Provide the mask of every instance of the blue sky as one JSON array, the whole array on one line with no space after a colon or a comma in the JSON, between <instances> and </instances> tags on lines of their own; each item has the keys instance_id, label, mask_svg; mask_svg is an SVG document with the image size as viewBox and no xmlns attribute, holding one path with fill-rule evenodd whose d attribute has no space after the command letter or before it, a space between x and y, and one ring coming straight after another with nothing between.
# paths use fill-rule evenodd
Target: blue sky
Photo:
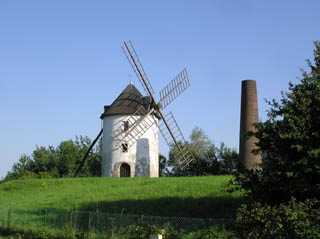
<instances>
[{"instance_id":1,"label":"blue sky","mask_svg":"<svg viewBox=\"0 0 320 239\"><path fill-rule=\"evenodd\" d=\"M7 172L22 154L30 155L36 146L56 146L63 140L74 139L74 135L86 135L93 139L99 132L101 125L99 117L103 110L103 106L111 104L132 79L134 84L143 91L120 47L124 40L131 39L154 89L157 93L181 70L186 66L192 85L167 108L172 112L187 139L195 126L203 128L206 134L217 144L222 141L229 147L238 148L239 131L241 80L252 79L257 81L260 120L265 120L268 106L263 99L279 99L281 90L286 90L289 81L295 82L300 75L300 67L306 69L305 59L312 59L313 40L320 40L320 0L300 1L213 0L185 1L97 1L67 0L46 1L38 0L18 1L0 0L0 177L5 176ZM162 139L159 151L165 154L168 150Z\"/></svg>"}]
</instances>

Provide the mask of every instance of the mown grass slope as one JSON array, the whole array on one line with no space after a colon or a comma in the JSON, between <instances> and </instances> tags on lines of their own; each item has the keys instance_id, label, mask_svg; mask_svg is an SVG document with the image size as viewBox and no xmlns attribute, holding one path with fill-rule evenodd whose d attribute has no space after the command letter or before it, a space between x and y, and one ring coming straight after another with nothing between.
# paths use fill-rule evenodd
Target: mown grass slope
<instances>
[{"instance_id":1,"label":"mown grass slope","mask_svg":"<svg viewBox=\"0 0 320 239\"><path fill-rule=\"evenodd\" d=\"M65 211L76 210L89 210L114 213L135 214L139 214L159 216L177 216L203 218L226 218L234 216L237 208L242 201L242 196L239 192L231 193L226 192L226 187L232 176L208 176L204 177L154 178L87 178L45 179L16 180L0 183L0 206L24 209L55 209Z\"/></svg>"}]
</instances>

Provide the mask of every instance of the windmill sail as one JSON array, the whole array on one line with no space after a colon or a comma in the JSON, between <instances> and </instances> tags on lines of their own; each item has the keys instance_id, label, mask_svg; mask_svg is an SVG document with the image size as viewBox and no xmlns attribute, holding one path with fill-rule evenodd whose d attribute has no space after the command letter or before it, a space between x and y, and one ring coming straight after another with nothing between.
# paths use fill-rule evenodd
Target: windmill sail
<instances>
[{"instance_id":1,"label":"windmill sail","mask_svg":"<svg viewBox=\"0 0 320 239\"><path fill-rule=\"evenodd\" d=\"M135 115L130 116L131 128L126 132L122 132L122 129L120 128L114 132L117 145L121 145L125 141L127 148L133 145L143 134L148 129L153 125L153 122L148 122L149 117L146 117L154 112L162 119L162 127L159 127L161 133L170 147L174 143L176 147L175 155L179 163L179 167L183 169L185 167L194 159L188 149L185 140L180 129L171 113L166 116L164 116L160 106L166 107L169 104L190 85L187 73L185 69L174 78L161 92L161 100L157 103L155 98L153 89L131 42L124 42L124 46L122 48L129 62L143 87L146 92L150 97L152 102L152 108L148 114L141 118L135 117Z\"/></svg>"},{"instance_id":2,"label":"windmill sail","mask_svg":"<svg viewBox=\"0 0 320 239\"><path fill-rule=\"evenodd\" d=\"M160 91L160 103L162 108L164 108L168 105L190 86L190 81L189 83L188 75L186 69L183 69L171 82Z\"/></svg>"},{"instance_id":3,"label":"windmill sail","mask_svg":"<svg viewBox=\"0 0 320 239\"><path fill-rule=\"evenodd\" d=\"M128 60L132 68L140 82L146 93L151 96L154 95L154 91L144 70L140 61L132 44L131 41L127 41L129 42L124 42L124 46L122 46L122 49Z\"/></svg>"},{"instance_id":4,"label":"windmill sail","mask_svg":"<svg viewBox=\"0 0 320 239\"><path fill-rule=\"evenodd\" d=\"M153 118L147 117L153 113L154 113L154 109L152 109L148 112L147 113L143 105L136 110L136 112L131 115L123 121L128 122L128 128L124 129L123 125L121 125L113 132L113 136L115 140L116 144L116 147L119 148L125 143L126 144L126 148L129 149L133 144L139 140L144 133L156 123L156 122Z\"/></svg>"},{"instance_id":5,"label":"windmill sail","mask_svg":"<svg viewBox=\"0 0 320 239\"><path fill-rule=\"evenodd\" d=\"M180 129L172 113L170 111L168 114L164 116L164 120L159 125L159 129L162 135L166 142L169 146L170 147L173 145L177 146L173 149L172 153L175 159L181 169L185 168L190 162L194 160L194 159L187 146L186 142Z\"/></svg>"}]
</instances>

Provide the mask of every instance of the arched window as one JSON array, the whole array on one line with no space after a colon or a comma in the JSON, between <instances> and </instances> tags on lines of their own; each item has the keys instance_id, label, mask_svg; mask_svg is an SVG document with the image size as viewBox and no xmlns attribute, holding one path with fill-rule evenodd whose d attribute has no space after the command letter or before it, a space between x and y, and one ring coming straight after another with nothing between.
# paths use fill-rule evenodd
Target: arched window
<instances>
[{"instance_id":1,"label":"arched window","mask_svg":"<svg viewBox=\"0 0 320 239\"><path fill-rule=\"evenodd\" d=\"M127 163L123 163L122 165L121 163L120 170L120 177L130 177L130 167Z\"/></svg>"}]
</instances>

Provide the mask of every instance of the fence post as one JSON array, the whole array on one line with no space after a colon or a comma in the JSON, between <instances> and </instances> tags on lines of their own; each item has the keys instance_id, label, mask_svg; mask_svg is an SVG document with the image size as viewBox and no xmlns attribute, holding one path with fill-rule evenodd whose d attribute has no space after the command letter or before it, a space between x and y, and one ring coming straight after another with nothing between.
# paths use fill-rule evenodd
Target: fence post
<instances>
[{"instance_id":1,"label":"fence post","mask_svg":"<svg viewBox=\"0 0 320 239\"><path fill-rule=\"evenodd\" d=\"M8 228L10 228L10 224L12 223L10 223L11 215L11 209L10 207L8 211L7 224Z\"/></svg>"},{"instance_id":2,"label":"fence post","mask_svg":"<svg viewBox=\"0 0 320 239\"><path fill-rule=\"evenodd\" d=\"M98 211L96 211L96 230L100 231L101 230L100 223L100 216Z\"/></svg>"},{"instance_id":3,"label":"fence post","mask_svg":"<svg viewBox=\"0 0 320 239\"><path fill-rule=\"evenodd\" d=\"M88 218L88 222L87 235L87 239L89 238L90 222L90 213L91 213L89 210Z\"/></svg>"},{"instance_id":4,"label":"fence post","mask_svg":"<svg viewBox=\"0 0 320 239\"><path fill-rule=\"evenodd\" d=\"M45 228L43 229L47 230L47 219L48 213L46 208L45 211L45 226L44 224Z\"/></svg>"}]
</instances>

